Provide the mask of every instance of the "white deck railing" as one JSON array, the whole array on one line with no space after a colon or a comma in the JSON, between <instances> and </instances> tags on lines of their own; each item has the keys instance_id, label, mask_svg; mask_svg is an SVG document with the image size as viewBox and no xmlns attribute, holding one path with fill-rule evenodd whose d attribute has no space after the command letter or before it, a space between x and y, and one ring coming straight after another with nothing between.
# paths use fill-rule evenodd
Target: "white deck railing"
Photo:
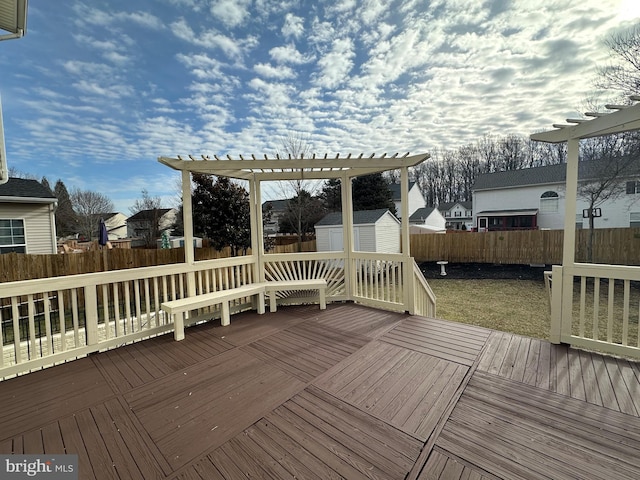
<instances>
[{"instance_id":1,"label":"white deck railing","mask_svg":"<svg viewBox=\"0 0 640 480\"><path fill-rule=\"evenodd\" d=\"M5 283L0 284L0 347L0 379L9 377L84 356L90 353L113 348L171 331L174 327L172 321L160 308L162 302L187 297L190 290L195 294L224 290L257 281L257 256L244 256L196 262L194 265L178 264ZM402 255L358 253L351 257L352 270L351 279L345 275L346 254L339 252L272 254L263 257L265 280L327 279L327 302L351 300L379 308L413 312L423 315L435 314L435 297L424 280L414 275L414 261L407 265ZM280 303L298 303L310 301L303 292L279 299ZM190 319L190 323L220 315L217 309L209 308ZM240 300L234 310L248 308L249 303Z\"/></svg>"},{"instance_id":2,"label":"white deck railing","mask_svg":"<svg viewBox=\"0 0 640 480\"><path fill-rule=\"evenodd\" d=\"M640 358L640 336L638 332L638 325L640 318L640 267L590 264L578 264L566 267L554 266L552 271L551 296L551 342L565 343L588 349L593 349L613 354Z\"/></svg>"}]
</instances>

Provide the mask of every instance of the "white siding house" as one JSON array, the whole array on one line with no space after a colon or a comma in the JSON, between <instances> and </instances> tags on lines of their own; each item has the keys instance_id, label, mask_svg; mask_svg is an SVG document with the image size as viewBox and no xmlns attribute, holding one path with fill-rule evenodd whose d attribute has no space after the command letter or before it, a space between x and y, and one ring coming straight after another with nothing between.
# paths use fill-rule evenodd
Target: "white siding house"
<instances>
[{"instance_id":1,"label":"white siding house","mask_svg":"<svg viewBox=\"0 0 640 480\"><path fill-rule=\"evenodd\" d=\"M494 230L529 229L564 229L566 164L555 165L480 175L476 180L473 191L473 205L474 225L479 231ZM621 228L640 225L640 170L634 170L635 175L629 175L620 180L621 195L614 200L610 200L599 205L601 216L594 219L594 228ZM597 161L586 161L579 164L579 183L587 184L599 165ZM583 218L582 212L589 207L585 200L579 197L577 201L576 227L581 228L588 228L588 219Z\"/></svg>"},{"instance_id":2,"label":"white siding house","mask_svg":"<svg viewBox=\"0 0 640 480\"><path fill-rule=\"evenodd\" d=\"M354 231L354 250L368 252L400 253L401 249L400 240L401 226L397 218L386 209L358 211L353 213ZM327 215L315 225L317 251L343 251L343 237L342 216L341 212L334 212Z\"/></svg>"},{"instance_id":3,"label":"white siding house","mask_svg":"<svg viewBox=\"0 0 640 480\"><path fill-rule=\"evenodd\" d=\"M470 201L461 201L459 202L452 202L442 203L438 205L438 209L445 219L446 221L446 228L453 230L465 230L470 231L475 226L473 221L472 202Z\"/></svg>"},{"instance_id":4,"label":"white siding house","mask_svg":"<svg viewBox=\"0 0 640 480\"><path fill-rule=\"evenodd\" d=\"M418 209L426 207L426 202L416 182L409 182L408 191L408 211L410 216L418 210ZM398 183L389 184L390 191L391 190L398 218L401 218L402 209L401 194L401 185Z\"/></svg>"},{"instance_id":5,"label":"white siding house","mask_svg":"<svg viewBox=\"0 0 640 480\"><path fill-rule=\"evenodd\" d=\"M7 183L0 185L0 254L11 252L35 254L55 254L57 250L55 222L55 211L57 200L54 194L36 180L14 178L10 178Z\"/></svg>"}]
</instances>

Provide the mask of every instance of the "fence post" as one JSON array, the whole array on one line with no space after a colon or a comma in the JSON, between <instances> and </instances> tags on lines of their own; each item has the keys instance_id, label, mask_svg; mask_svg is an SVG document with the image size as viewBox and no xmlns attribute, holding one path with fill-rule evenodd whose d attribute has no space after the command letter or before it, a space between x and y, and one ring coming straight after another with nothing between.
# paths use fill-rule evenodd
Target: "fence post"
<instances>
[{"instance_id":1,"label":"fence post","mask_svg":"<svg viewBox=\"0 0 640 480\"><path fill-rule=\"evenodd\" d=\"M550 301L551 307L550 342L556 344L561 343L562 325L562 313L563 267L561 266L555 265L552 266L551 287L551 297Z\"/></svg>"},{"instance_id":2,"label":"fence post","mask_svg":"<svg viewBox=\"0 0 640 480\"><path fill-rule=\"evenodd\" d=\"M99 340L98 333L98 310L97 285L88 285L84 287L85 307L85 324L87 345L93 345L97 344Z\"/></svg>"}]
</instances>

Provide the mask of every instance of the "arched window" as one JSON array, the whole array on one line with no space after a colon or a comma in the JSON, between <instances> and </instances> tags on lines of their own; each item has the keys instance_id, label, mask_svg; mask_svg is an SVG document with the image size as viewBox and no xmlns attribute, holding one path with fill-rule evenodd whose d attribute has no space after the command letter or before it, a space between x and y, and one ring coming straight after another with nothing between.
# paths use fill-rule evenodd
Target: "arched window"
<instances>
[{"instance_id":1,"label":"arched window","mask_svg":"<svg viewBox=\"0 0 640 480\"><path fill-rule=\"evenodd\" d=\"M557 193L553 191L546 191L541 195L540 200L540 213L558 213L558 203L559 197Z\"/></svg>"}]
</instances>

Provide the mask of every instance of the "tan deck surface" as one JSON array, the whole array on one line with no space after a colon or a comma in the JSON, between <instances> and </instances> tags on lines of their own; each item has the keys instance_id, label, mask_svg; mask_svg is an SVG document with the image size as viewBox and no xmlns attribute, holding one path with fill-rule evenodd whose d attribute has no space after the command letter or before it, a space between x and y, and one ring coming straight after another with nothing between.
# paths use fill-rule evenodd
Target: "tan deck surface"
<instances>
[{"instance_id":1,"label":"tan deck surface","mask_svg":"<svg viewBox=\"0 0 640 480\"><path fill-rule=\"evenodd\" d=\"M187 329L185 341L175 342L170 334L0 383L0 453L78 453L81 479L238 479L242 478L515 479L635 479L640 478L640 364L552 345L547 342L439 320L414 317L344 303L320 312L317 306L285 307L273 314L244 313L232 316L229 328L213 322Z\"/></svg>"}]
</instances>

